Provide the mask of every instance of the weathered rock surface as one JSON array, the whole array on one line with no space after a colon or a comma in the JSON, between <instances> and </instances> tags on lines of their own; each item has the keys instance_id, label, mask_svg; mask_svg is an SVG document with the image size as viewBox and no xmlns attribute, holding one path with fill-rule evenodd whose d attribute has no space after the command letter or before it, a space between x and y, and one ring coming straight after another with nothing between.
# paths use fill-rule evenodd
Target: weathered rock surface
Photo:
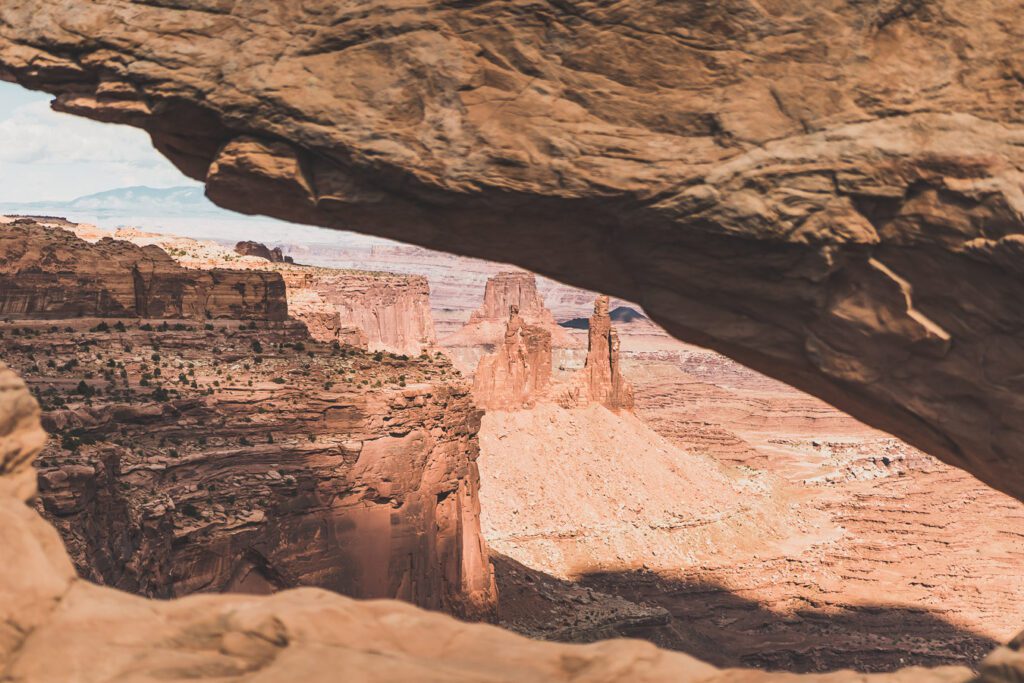
<instances>
[{"instance_id":1,"label":"weathered rock surface","mask_svg":"<svg viewBox=\"0 0 1024 683\"><path fill-rule=\"evenodd\" d=\"M144 247L154 245L161 247L176 261L187 268L204 270L219 269L265 271L278 274L284 279L290 315L304 322L314 338L326 342L336 341L361 348L407 355L417 355L433 346L435 337L430 309L430 289L425 277L377 271L371 272L270 262L261 257L243 256L211 242L145 232L129 228L115 230L112 236ZM112 233L86 224L67 224L68 228L87 240L98 241Z\"/></svg>"},{"instance_id":2,"label":"weathered rock surface","mask_svg":"<svg viewBox=\"0 0 1024 683\"><path fill-rule=\"evenodd\" d=\"M552 341L550 331L545 327L526 323L517 305L511 304L509 310L504 337L494 354L482 357L474 375L473 393L476 404L486 410L513 410L532 407L539 400L546 398L552 377Z\"/></svg>"},{"instance_id":3,"label":"weathered rock surface","mask_svg":"<svg viewBox=\"0 0 1024 683\"><path fill-rule=\"evenodd\" d=\"M1014 381L1024 366L1017 250L1024 228L1020 181L1024 133L1019 106L1019 0L848 2L631 3L608 5L486 3L468 8L417 2L396 7L382 2L351 7L322 2L258 2L230 5L202 0L140 4L124 0L87 4L13 0L0 7L0 67L7 78L57 94L61 111L144 127L158 148L190 176L206 181L209 196L224 207L332 227L346 227L466 254L513 262L540 273L636 301L671 333L713 348L819 396L1008 492L1024 497L1024 471L1018 459L1024 400Z\"/></svg>"},{"instance_id":4,"label":"weathered rock surface","mask_svg":"<svg viewBox=\"0 0 1024 683\"><path fill-rule=\"evenodd\" d=\"M234 249L237 254L244 256L253 256L277 263L293 263L293 259L289 256L285 256L279 246L272 249L259 242L251 241L241 241L236 244Z\"/></svg>"},{"instance_id":5,"label":"weathered rock surface","mask_svg":"<svg viewBox=\"0 0 1024 683\"><path fill-rule=\"evenodd\" d=\"M565 330L558 326L551 312L546 306L537 288L536 276L532 273L521 271L506 271L497 274L487 280L482 305L471 313L469 320L463 328L443 340L443 345L447 347L499 345L503 340L510 309L514 306L523 322L547 330L554 347L571 347L576 345L575 341Z\"/></svg>"},{"instance_id":6,"label":"weathered rock surface","mask_svg":"<svg viewBox=\"0 0 1024 683\"><path fill-rule=\"evenodd\" d=\"M39 272L83 284L69 294L86 305L12 308L0 331L1 355L25 375L46 409L42 420L54 436L40 459L41 508L60 530L81 576L144 595L167 597L202 591L265 592L311 584L359 597L395 597L468 616L487 616L495 604L493 577L479 530L476 459L479 418L467 385L440 356L403 357L314 342L303 323L292 320L214 320L211 311L232 313L243 308L202 309L202 325L139 317L108 320L87 317L97 309L138 317L139 308L105 306L104 301L139 300L143 295L129 290L142 255L160 265L149 269L162 274L145 292L161 303L182 294L182 283L272 281L284 295L282 275L268 271L183 268L157 245L139 246L100 234L90 243L61 228L14 220L0 232L0 261L6 268L5 286L31 292L28 301L51 301L50 289L37 293ZM189 311L190 299L182 295L177 309ZM178 247L167 248L180 259L189 253Z\"/></svg>"},{"instance_id":7,"label":"weathered rock surface","mask_svg":"<svg viewBox=\"0 0 1024 683\"><path fill-rule=\"evenodd\" d=\"M53 319L80 317L140 317L202 319L223 318L282 321L287 317L284 280L277 274L214 269L199 271L182 268L160 248L152 247L140 248L127 242L107 239L91 244L60 228L43 226L30 220L22 220L0 226L0 316L11 318Z\"/></svg>"},{"instance_id":8,"label":"weathered rock surface","mask_svg":"<svg viewBox=\"0 0 1024 683\"><path fill-rule=\"evenodd\" d=\"M436 344L429 298L429 285L425 277L380 272L374 273L317 268L297 268L280 271L291 288L313 291L337 313L338 328L343 334L353 334L345 330L361 330L370 350L413 356L429 350Z\"/></svg>"},{"instance_id":9,"label":"weathered rock surface","mask_svg":"<svg viewBox=\"0 0 1024 683\"><path fill-rule=\"evenodd\" d=\"M282 323L259 329L219 323L211 329L170 329L146 321L116 333L90 332L96 321L62 320L60 328L17 321L3 325L1 344L4 359L22 372L46 407L42 421L53 436L39 460L40 500L45 515L61 532L81 576L142 595L169 597L204 591L268 592L310 584L357 597L388 597L471 616L487 614L495 599L486 550L479 531L476 464L479 416L464 382L454 378L442 360L375 360L365 352L316 344L298 323Z\"/></svg>"},{"instance_id":10,"label":"weathered rock surface","mask_svg":"<svg viewBox=\"0 0 1024 683\"><path fill-rule=\"evenodd\" d=\"M321 590L308 588L284 591L273 596L201 595L170 601L150 601L76 579L56 533L13 492L9 482L22 480L41 444L37 407L17 377L0 363L0 450L5 468L0 475L0 541L10 552L0 566L0 672L14 683L63 683L71 679L89 683L117 678L127 681L187 681L208 679L212 673L225 681L335 681L340 670L368 681L410 680L519 682L524 680L608 682L627 679L650 682L751 683L794 680L795 676L738 670L719 671L686 655L659 650L649 644L630 640L607 641L586 646L539 643L488 625L470 624L392 601L360 602ZM810 679L829 683L864 682L875 683L968 683L974 676L965 668L949 667L929 670L912 668L898 674L870 676L842 672ZM1020 658L1009 648L994 655L984 683L1009 681L999 672L1019 670ZM454 648L438 647L438 643L471 644Z\"/></svg>"},{"instance_id":11,"label":"weathered rock surface","mask_svg":"<svg viewBox=\"0 0 1024 683\"><path fill-rule=\"evenodd\" d=\"M588 334L588 351L584 368L577 373L575 384L561 400L568 405L585 405L589 403L597 403L613 410L631 410L634 404L633 389L630 383L623 377L620 361L620 343L618 335L611 323L608 306L608 297L601 295L595 300L594 313L589 319Z\"/></svg>"}]
</instances>

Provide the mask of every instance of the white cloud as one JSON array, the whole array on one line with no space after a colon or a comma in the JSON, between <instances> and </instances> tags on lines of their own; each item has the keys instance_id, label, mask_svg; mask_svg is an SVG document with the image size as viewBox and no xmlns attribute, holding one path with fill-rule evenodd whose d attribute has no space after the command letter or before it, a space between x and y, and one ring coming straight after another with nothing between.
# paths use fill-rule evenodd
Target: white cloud
<instances>
[{"instance_id":1,"label":"white cloud","mask_svg":"<svg viewBox=\"0 0 1024 683\"><path fill-rule=\"evenodd\" d=\"M14 85L0 82L0 201L28 201L63 200L121 186L138 184L156 186L194 184L154 150L145 132L131 127L101 123L52 111L49 106L49 97L44 94L27 94Z\"/></svg>"}]
</instances>

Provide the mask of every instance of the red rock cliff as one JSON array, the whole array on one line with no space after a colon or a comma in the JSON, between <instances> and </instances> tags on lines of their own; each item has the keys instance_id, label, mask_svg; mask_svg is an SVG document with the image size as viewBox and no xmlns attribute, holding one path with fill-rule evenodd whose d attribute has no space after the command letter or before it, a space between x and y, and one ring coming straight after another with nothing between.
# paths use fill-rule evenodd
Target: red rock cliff
<instances>
[{"instance_id":1,"label":"red rock cliff","mask_svg":"<svg viewBox=\"0 0 1024 683\"><path fill-rule=\"evenodd\" d=\"M426 277L391 273L354 271L322 268L278 266L289 288L312 290L327 304L325 311L337 313L337 327L350 335L355 328L361 329L370 351L382 351L413 356L431 348L436 341L430 309L429 286Z\"/></svg>"},{"instance_id":2,"label":"red rock cliff","mask_svg":"<svg viewBox=\"0 0 1024 683\"><path fill-rule=\"evenodd\" d=\"M537 289L536 276L532 273L524 271L508 271L499 273L486 281L483 304L472 313L466 325L459 331L443 340L444 346L455 347L501 344L510 308L515 306L524 323L544 328L548 331L553 347L570 347L576 344L567 331L558 326L554 318Z\"/></svg>"},{"instance_id":3,"label":"red rock cliff","mask_svg":"<svg viewBox=\"0 0 1024 683\"><path fill-rule=\"evenodd\" d=\"M473 396L478 406L488 410L507 410L531 407L540 399L544 397L550 384L552 371L552 349L550 332L542 326L526 324L517 307L511 304L504 339L496 352L481 359L474 376Z\"/></svg>"},{"instance_id":4,"label":"red rock cliff","mask_svg":"<svg viewBox=\"0 0 1024 683\"><path fill-rule=\"evenodd\" d=\"M38 461L42 511L58 527L81 576L144 595L167 597L207 591L271 592L283 588L312 585L363 598L388 597L472 617L489 615L496 598L491 569L479 526L477 439L480 418L468 388L442 357L380 358L360 349L316 342L299 321L204 320L201 324L139 319L96 324L95 306L49 307L47 320L16 320L0 324L0 357L23 373L44 408L43 421L53 436ZM220 277L220 270L189 271L171 262L162 250L105 239L92 246L65 231L18 223L4 231L0 254L10 274L1 284L25 288L20 275L40 272L83 284L82 291L101 292L100 301L128 299L131 278L123 277L124 254L151 253L163 272L178 273L183 280ZM223 271L227 275L277 277L277 273ZM126 304L115 310L125 316L135 312ZM100 251L104 260L81 257Z\"/></svg>"},{"instance_id":5,"label":"red rock cliff","mask_svg":"<svg viewBox=\"0 0 1024 683\"><path fill-rule=\"evenodd\" d=\"M0 316L12 318L51 319L82 317L146 317L180 319L224 318L280 321L288 317L284 280L276 273L219 269L201 271L182 268L161 249L154 246L143 247L107 238L92 244L60 228L42 226L31 221L18 221L0 227Z\"/></svg>"},{"instance_id":6,"label":"red rock cliff","mask_svg":"<svg viewBox=\"0 0 1024 683\"><path fill-rule=\"evenodd\" d=\"M487 613L495 598L486 548L479 532L477 441L479 416L464 382L435 379L448 369L442 358L376 362L368 352L316 344L298 323L271 323L256 330L218 322L213 329L145 330L131 324L123 334L89 332L90 321L63 320L57 332L47 323L9 323L0 344L5 360L22 372L44 406L43 423L52 436L38 463L42 511L60 530L80 574L97 582L150 596L170 597L208 591L271 592L285 588L314 585L361 598L395 598L472 617ZM50 349L55 367L39 368L30 355ZM11 334L12 327L32 332Z\"/></svg>"}]
</instances>

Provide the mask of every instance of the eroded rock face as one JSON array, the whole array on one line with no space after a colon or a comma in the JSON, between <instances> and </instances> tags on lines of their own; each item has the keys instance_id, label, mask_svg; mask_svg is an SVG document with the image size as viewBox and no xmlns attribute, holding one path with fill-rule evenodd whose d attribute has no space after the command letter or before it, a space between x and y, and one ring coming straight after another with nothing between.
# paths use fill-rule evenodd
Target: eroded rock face
<instances>
[{"instance_id":1,"label":"eroded rock face","mask_svg":"<svg viewBox=\"0 0 1024 683\"><path fill-rule=\"evenodd\" d=\"M446 366L441 360L377 361L364 352L315 344L297 323L257 329L218 325L212 329L130 329L117 335L89 332L89 321L63 320L59 331L18 321L3 325L2 357L23 372L44 404L43 423L53 436L39 460L40 508L62 533L80 575L106 585L149 596L168 597L208 591L269 592L302 585L328 588L353 597L396 598L469 616L486 615L495 598L486 548L480 535L477 468L479 416L465 383L440 377ZM31 358L45 348L54 354L43 368Z\"/></svg>"},{"instance_id":2,"label":"eroded rock face","mask_svg":"<svg viewBox=\"0 0 1024 683\"><path fill-rule=\"evenodd\" d=\"M416 356L433 347L435 338L429 298L429 285L425 277L384 273L370 273L322 268L297 267L280 271L290 289L312 291L338 317L327 327L339 330L336 337L343 339L366 338L363 344L373 351L383 351L403 355Z\"/></svg>"},{"instance_id":3,"label":"eroded rock face","mask_svg":"<svg viewBox=\"0 0 1024 683\"><path fill-rule=\"evenodd\" d=\"M241 241L236 244L234 249L237 254L244 256L253 256L277 263L293 263L293 258L284 255L280 247L276 247L272 249L259 242L251 241Z\"/></svg>"},{"instance_id":4,"label":"eroded rock face","mask_svg":"<svg viewBox=\"0 0 1024 683\"><path fill-rule=\"evenodd\" d=\"M507 407L529 405L529 400L493 403L491 398L503 391L494 384L506 384L513 365L523 363L514 358L527 359L531 352L510 354L506 349L509 340L510 310L515 309L514 317L534 348L547 347L543 360L536 358L530 359L531 373L540 370L548 376L541 382L533 382L529 393L535 397L549 385L552 365L559 366L578 349L580 342L558 325L537 288L536 275L521 271L502 271L485 280L483 304L471 312L469 319L454 333L443 338L440 343L457 368L465 374L472 375L486 366L487 375L478 386L483 393L478 392L478 398L493 409L502 403ZM492 353L503 355L504 360L487 360L486 356ZM498 369L494 363L499 365L506 370Z\"/></svg>"},{"instance_id":5,"label":"eroded rock face","mask_svg":"<svg viewBox=\"0 0 1024 683\"><path fill-rule=\"evenodd\" d=\"M636 301L673 334L717 349L744 363L809 391L1018 497L1024 495L1024 471L1018 459L1024 399L1015 383L1024 364L1017 249L1024 233L1020 170L1024 164L1019 94L1017 0L910 2L734 2L730 4L633 2L604 6L485 3L468 8L417 2L396 7L382 1L348 8L325 2L254 2L229 6L200 0L144 4L123 0L88 5L12 0L0 9L0 68L9 79L58 94L61 111L144 127L158 148L227 208L326 226L352 228L446 250L515 263L537 272Z\"/></svg>"},{"instance_id":6,"label":"eroded rock face","mask_svg":"<svg viewBox=\"0 0 1024 683\"><path fill-rule=\"evenodd\" d=\"M651 682L756 683L795 679L792 675L738 670L719 671L688 656L627 639L582 646L536 642L490 626L471 624L393 601L360 602L311 587L286 591L271 596L203 595L171 601L153 601L78 580L55 531L13 492L9 483L28 470L41 445L37 407L19 379L0 362L0 451L4 456L0 480L0 540L8 552L0 568L0 672L16 683L59 683L73 679L89 683L119 678L128 681L189 681L207 679L212 671L225 680L336 681L339 669L372 681L408 680L491 681L509 683L521 681L640 680ZM894 674L868 675L843 672L812 678L818 681L888 683L966 683L976 678L964 667L913 668ZM985 664L981 680L987 683L1011 682L1024 665L1013 646L996 651ZM437 642L469 643L473 646L439 650Z\"/></svg>"},{"instance_id":7,"label":"eroded rock face","mask_svg":"<svg viewBox=\"0 0 1024 683\"><path fill-rule=\"evenodd\" d=\"M90 243L61 228L15 221L0 231L1 283L9 301L28 301L23 307L11 306L0 333L2 357L26 376L45 409L43 420L52 436L39 463L40 510L58 527L80 574L97 582L148 596L169 597L204 591L268 592L313 584L358 597L391 597L472 617L487 617L496 599L491 569L479 527L477 455L479 420L468 386L440 356L400 357L314 340L304 323L292 319L247 321L243 305L220 303L221 292L201 289L210 282L276 282L283 311L283 277L274 271L183 268L157 245L140 246L104 235ZM202 313L202 322L141 318L139 308L166 310L169 300L178 311ZM19 470L18 486L32 496L23 469L29 458L15 450L1 462ZM132 289L142 268L158 274L143 292ZM121 316L116 320L88 317L108 310ZM211 301L220 308L195 308L196 302Z\"/></svg>"},{"instance_id":8,"label":"eroded rock face","mask_svg":"<svg viewBox=\"0 0 1024 683\"><path fill-rule=\"evenodd\" d=\"M0 316L8 318L53 319L84 317L138 317L202 319L222 318L282 321L288 316L284 282L278 274L214 269L202 271L184 269L157 247L140 248L127 242L106 238L92 245L61 228L43 226L30 220L10 222L0 228Z\"/></svg>"},{"instance_id":9,"label":"eroded rock face","mask_svg":"<svg viewBox=\"0 0 1024 683\"><path fill-rule=\"evenodd\" d=\"M474 376L473 395L478 406L487 410L511 410L532 407L538 399L544 398L551 383L552 373L552 343L550 330L538 325L530 325L525 322L517 306L513 304L509 308L509 314L504 337L496 352L481 359Z\"/></svg>"},{"instance_id":10,"label":"eroded rock face","mask_svg":"<svg viewBox=\"0 0 1024 683\"><path fill-rule=\"evenodd\" d=\"M547 330L554 346L564 347L573 346L574 342L565 330L558 326L550 310L545 306L544 301L537 288L536 276L532 273L522 271L500 272L486 281L483 304L471 314L469 320L462 329L444 340L445 346L467 346L497 344L501 343L510 310L513 306L524 322Z\"/></svg>"},{"instance_id":11,"label":"eroded rock face","mask_svg":"<svg viewBox=\"0 0 1024 683\"><path fill-rule=\"evenodd\" d=\"M601 295L595 300L594 313L589 319L588 338L588 350L585 367L577 373L576 385L565 398L568 403L574 405L592 403L598 403L613 410L632 410L634 404L633 389L629 382L622 375L620 361L620 344L618 335L611 323L608 307L608 297Z\"/></svg>"}]
</instances>

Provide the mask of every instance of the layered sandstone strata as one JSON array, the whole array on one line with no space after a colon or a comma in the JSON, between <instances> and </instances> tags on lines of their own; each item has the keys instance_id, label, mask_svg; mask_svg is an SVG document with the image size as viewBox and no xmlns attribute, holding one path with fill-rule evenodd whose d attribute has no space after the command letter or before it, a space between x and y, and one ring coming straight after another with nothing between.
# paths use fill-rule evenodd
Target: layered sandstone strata
<instances>
[{"instance_id":1,"label":"layered sandstone strata","mask_svg":"<svg viewBox=\"0 0 1024 683\"><path fill-rule=\"evenodd\" d=\"M479 532L476 459L479 416L467 386L440 356L404 357L315 342L302 322L293 320L223 320L210 312L231 311L213 292L207 299L223 307L205 310L202 322L145 318L125 305L111 309L126 317L106 319L88 316L96 310L66 305L12 310L0 333L2 357L23 372L45 407L43 422L54 436L40 461L41 505L59 528L83 577L145 595L167 597L201 591L266 591L311 584L362 597L393 597L470 616L486 615L496 599L486 550ZM70 296L116 302L143 296L125 289L143 257L159 265L146 293L190 304L186 282L272 280L284 295L282 276L273 272L183 268L156 245L141 246L103 236L91 244L62 229L15 220L0 232L0 258L6 268L5 287L19 287L29 301L52 301L53 293L39 273L82 284Z\"/></svg>"},{"instance_id":2,"label":"layered sandstone strata","mask_svg":"<svg viewBox=\"0 0 1024 683\"><path fill-rule=\"evenodd\" d=\"M284 279L290 314L306 323L313 338L328 342L335 341L372 350L408 355L417 355L432 348L435 342L433 322L430 311L430 289L426 278L414 275L307 266L265 258L226 249L215 243L130 229L119 229L111 233L114 238L142 246L159 246L180 264L190 269L209 270L224 269L262 271L277 274ZM94 226L68 223L66 227L85 239L95 241L111 234Z\"/></svg>"},{"instance_id":3,"label":"layered sandstone strata","mask_svg":"<svg viewBox=\"0 0 1024 683\"><path fill-rule=\"evenodd\" d=\"M358 597L389 597L468 615L486 614L494 599L486 550L479 533L476 459L479 418L468 391L439 357L422 360L375 359L366 352L314 343L297 322L253 327L221 322L203 327L167 326L151 320L130 323L123 332L95 332L97 320L61 320L59 328L17 321L3 325L2 350L5 360L23 373L44 406L43 423L53 437L39 459L40 509L60 529L80 575L100 583L149 596L168 597L207 591L269 592L309 584Z\"/></svg>"},{"instance_id":4,"label":"layered sandstone strata","mask_svg":"<svg viewBox=\"0 0 1024 683\"><path fill-rule=\"evenodd\" d=\"M505 271L487 279L482 305L472 312L466 325L456 333L444 339L443 344L448 347L497 345L501 343L510 309L514 306L523 322L547 330L555 347L570 347L578 344L565 329L558 326L551 312L546 306L537 288L536 276L532 273L523 271Z\"/></svg>"},{"instance_id":5,"label":"layered sandstone strata","mask_svg":"<svg viewBox=\"0 0 1024 683\"><path fill-rule=\"evenodd\" d=\"M472 375L480 365L485 355L496 351L500 353L505 338L510 308L515 307L524 324L546 332L552 352L552 362L559 366L564 365L581 343L566 330L558 325L537 288L536 276L532 273L521 271L502 271L487 279L484 289L483 303L472 312L467 322L454 333L444 338L440 342L459 370L468 375Z\"/></svg>"},{"instance_id":6,"label":"layered sandstone strata","mask_svg":"<svg viewBox=\"0 0 1024 683\"><path fill-rule=\"evenodd\" d=\"M430 350L436 342L430 308L429 285L425 277L379 272L372 273L311 267L288 267L278 269L290 289L312 291L326 304L328 310L337 313L337 327L344 334L353 334L345 330L362 330L368 349L412 356Z\"/></svg>"},{"instance_id":7,"label":"layered sandstone strata","mask_svg":"<svg viewBox=\"0 0 1024 683\"><path fill-rule=\"evenodd\" d=\"M546 396L552 378L552 341L550 331L543 326L527 324L514 303L510 307L504 338L495 352L481 359L474 375L473 393L476 405L487 410L512 410L531 407Z\"/></svg>"},{"instance_id":8,"label":"layered sandstone strata","mask_svg":"<svg viewBox=\"0 0 1024 683\"><path fill-rule=\"evenodd\" d=\"M218 268L202 271L182 268L160 248L139 246L107 238L91 244L60 228L44 226L26 218L0 226L0 316L11 318L52 319L91 316L181 318L197 320L223 318L281 321L288 315L284 280L275 273L237 271Z\"/></svg>"}]
</instances>

